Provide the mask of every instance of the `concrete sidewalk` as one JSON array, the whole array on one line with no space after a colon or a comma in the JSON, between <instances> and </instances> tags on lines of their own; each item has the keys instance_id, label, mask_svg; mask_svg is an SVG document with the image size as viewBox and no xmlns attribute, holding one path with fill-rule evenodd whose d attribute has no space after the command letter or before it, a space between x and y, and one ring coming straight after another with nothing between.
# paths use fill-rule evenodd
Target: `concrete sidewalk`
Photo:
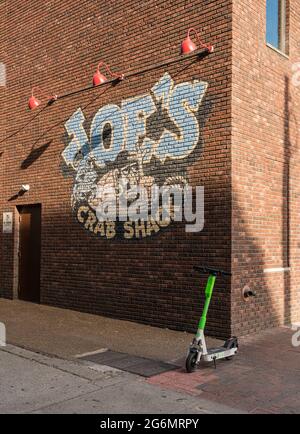
<instances>
[{"instance_id":1,"label":"concrete sidewalk","mask_svg":"<svg viewBox=\"0 0 300 434\"><path fill-rule=\"evenodd\" d=\"M239 355L230 362L219 361L216 371L212 365L203 365L195 373L188 375L182 368L188 346L192 338L190 334L155 328L143 325L44 306L16 301L0 300L0 319L7 327L8 342L17 346L30 349L35 353L42 353L58 357L65 366L66 372L72 365L80 366L81 361L76 359L76 355L106 349L161 361L176 363L178 369L156 375L148 379L140 378L139 384L151 386L151 392L157 387L157 393L169 391L192 403L196 399L209 403L210 411L219 412L222 405L235 412L262 413L300 413L300 336L295 340L295 332L286 326L240 339ZM134 392L129 387L126 393L126 381L122 387L123 394ZM158 407L149 400L149 413ZM209 340L209 346L216 345L217 341ZM107 368L99 366L105 373Z\"/></svg>"},{"instance_id":2,"label":"concrete sidewalk","mask_svg":"<svg viewBox=\"0 0 300 434\"><path fill-rule=\"evenodd\" d=\"M8 343L35 351L71 359L75 356L83 353L92 352L105 348L112 350L163 361L172 361L182 357L186 354L190 342L193 336L191 334L152 327L131 322L117 320L94 315L14 300L14 301L0 299L0 321L6 325ZM209 339L210 344L216 344L217 340Z\"/></svg>"},{"instance_id":3,"label":"concrete sidewalk","mask_svg":"<svg viewBox=\"0 0 300 434\"><path fill-rule=\"evenodd\" d=\"M132 414L175 414L239 413L239 411L213 402L169 389L164 389L148 383L140 377L105 367L99 367L98 371L75 361L64 360L46 356L8 345L7 347L0 349L0 383L1 387L0 406L0 414L30 413L47 414Z\"/></svg>"}]
</instances>

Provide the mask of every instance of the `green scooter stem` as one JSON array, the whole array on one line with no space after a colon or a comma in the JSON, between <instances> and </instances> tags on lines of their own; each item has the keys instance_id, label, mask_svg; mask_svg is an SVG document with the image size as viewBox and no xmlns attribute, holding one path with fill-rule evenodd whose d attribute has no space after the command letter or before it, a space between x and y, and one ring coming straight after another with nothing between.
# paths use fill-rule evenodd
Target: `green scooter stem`
<instances>
[{"instance_id":1,"label":"green scooter stem","mask_svg":"<svg viewBox=\"0 0 300 434\"><path fill-rule=\"evenodd\" d=\"M216 275L210 275L208 279L205 291L205 296L206 298L204 307L201 319L198 326L198 330L200 330L204 331L206 324L207 319L207 315L211 300L215 283L216 279Z\"/></svg>"},{"instance_id":2,"label":"green scooter stem","mask_svg":"<svg viewBox=\"0 0 300 434\"><path fill-rule=\"evenodd\" d=\"M194 267L195 270L205 273L209 273L205 291L205 302L201 318L198 325L197 333L190 346L186 361L186 369L188 373L193 372L199 365L201 360L208 362L214 362L216 368L216 361L223 359L230 359L235 356L238 350L238 341L236 337L232 337L225 342L224 345L218 348L207 348L205 336L205 329L209 307L210 305L217 276L220 275L224 276L232 274L228 272L208 267Z\"/></svg>"}]
</instances>

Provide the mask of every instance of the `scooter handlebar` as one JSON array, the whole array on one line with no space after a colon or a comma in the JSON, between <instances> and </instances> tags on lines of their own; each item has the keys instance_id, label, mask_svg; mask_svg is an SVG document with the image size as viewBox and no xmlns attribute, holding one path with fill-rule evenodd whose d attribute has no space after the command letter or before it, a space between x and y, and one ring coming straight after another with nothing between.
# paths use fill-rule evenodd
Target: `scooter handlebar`
<instances>
[{"instance_id":1,"label":"scooter handlebar","mask_svg":"<svg viewBox=\"0 0 300 434\"><path fill-rule=\"evenodd\" d=\"M219 269L217 269L205 266L195 266L193 267L195 271L206 273L214 275L231 276L232 274L233 273L229 272Z\"/></svg>"}]
</instances>

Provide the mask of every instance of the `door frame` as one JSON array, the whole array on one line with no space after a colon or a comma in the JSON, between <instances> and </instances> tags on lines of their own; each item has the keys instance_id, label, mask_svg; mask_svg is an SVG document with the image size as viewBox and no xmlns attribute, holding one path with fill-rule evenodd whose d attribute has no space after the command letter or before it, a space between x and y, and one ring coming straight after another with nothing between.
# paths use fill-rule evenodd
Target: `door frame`
<instances>
[{"instance_id":1,"label":"door frame","mask_svg":"<svg viewBox=\"0 0 300 434\"><path fill-rule=\"evenodd\" d=\"M19 265L19 260L20 238L20 222L21 216L20 211L22 207L40 207L40 214L41 218L40 225L40 239L41 243L40 254L40 260L42 259L42 203L38 202L39 203L29 203L19 204L15 206L14 221L14 244L13 248L14 252L13 259L13 299L19 300L19 278L20 274ZM41 276L41 265L42 261L40 261L40 276ZM41 302L41 286L40 288L40 304ZM41 277L40 281L41 283Z\"/></svg>"}]
</instances>

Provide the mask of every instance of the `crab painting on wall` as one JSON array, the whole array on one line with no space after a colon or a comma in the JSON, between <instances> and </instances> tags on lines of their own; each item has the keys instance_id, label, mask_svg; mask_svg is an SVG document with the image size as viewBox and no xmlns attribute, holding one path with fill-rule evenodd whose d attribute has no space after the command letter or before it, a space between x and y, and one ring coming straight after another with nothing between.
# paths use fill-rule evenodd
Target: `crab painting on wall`
<instances>
[{"instance_id":1,"label":"crab painting on wall","mask_svg":"<svg viewBox=\"0 0 300 434\"><path fill-rule=\"evenodd\" d=\"M119 236L129 239L151 236L172 223L172 218L163 220L159 214L156 218L151 217L137 221L126 219L107 220L100 218L99 208L103 209L103 203L115 202L121 193L120 186L125 186L129 207L138 203L139 195L137 187L142 187L148 192L150 201L153 186L168 188L183 188L189 183L187 168L191 162L191 156L201 145L201 121L199 114L208 85L207 83L196 79L176 85L169 74L165 73L147 94L124 100L120 105L109 104L101 108L94 116L88 134L85 128L86 119L80 107L64 125L69 137L69 142L62 154L63 161L74 178L71 205L77 220L87 230L96 236L110 239Z\"/></svg>"}]
</instances>

